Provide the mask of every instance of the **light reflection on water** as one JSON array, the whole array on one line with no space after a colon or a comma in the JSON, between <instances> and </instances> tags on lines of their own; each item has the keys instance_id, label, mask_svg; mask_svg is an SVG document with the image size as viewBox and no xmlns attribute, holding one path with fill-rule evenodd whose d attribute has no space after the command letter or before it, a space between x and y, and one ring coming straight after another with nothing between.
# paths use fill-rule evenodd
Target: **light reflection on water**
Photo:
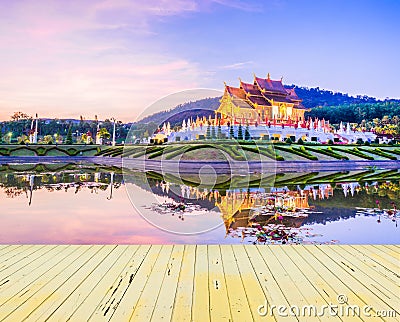
<instances>
[{"instance_id":1,"label":"light reflection on water","mask_svg":"<svg viewBox=\"0 0 400 322\"><path fill-rule=\"evenodd\" d=\"M209 189L180 184L152 174L132 173L130 183L124 183L124 178L118 169L93 166L77 167L69 165L55 171L45 167L36 171L12 168L2 169L0 173L0 218L3 229L0 234L0 243L22 244L142 244L203 243L212 244L235 243L301 243L396 244L400 243L398 223L400 216L396 209L400 195L398 171L372 173L359 175L360 171L353 173L333 174L327 173L310 175L306 181L307 173L282 175L273 188L253 187L246 189ZM214 229L201 234L185 235L170 233L159 229L146 221L131 204L126 193L126 184L143 203L135 206L141 211L151 213L155 220L172 225L189 228L208 227L211 222ZM146 181L152 190L146 189ZM158 202L153 202L156 194Z\"/></svg>"}]
</instances>

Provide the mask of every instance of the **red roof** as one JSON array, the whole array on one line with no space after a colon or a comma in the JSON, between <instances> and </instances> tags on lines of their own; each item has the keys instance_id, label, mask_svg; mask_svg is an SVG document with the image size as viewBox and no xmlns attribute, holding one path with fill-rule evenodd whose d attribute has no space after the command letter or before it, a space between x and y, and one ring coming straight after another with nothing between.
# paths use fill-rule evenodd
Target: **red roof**
<instances>
[{"instance_id":1,"label":"red roof","mask_svg":"<svg viewBox=\"0 0 400 322\"><path fill-rule=\"evenodd\" d=\"M245 83L241 81L240 83L241 89L242 87L244 91L250 95L262 96L262 94L259 88L255 85L247 83Z\"/></svg>"},{"instance_id":2,"label":"red roof","mask_svg":"<svg viewBox=\"0 0 400 322\"><path fill-rule=\"evenodd\" d=\"M249 96L249 101L250 101L254 104L256 104L264 106L271 106L270 102L264 97L254 96Z\"/></svg>"},{"instance_id":3,"label":"red roof","mask_svg":"<svg viewBox=\"0 0 400 322\"><path fill-rule=\"evenodd\" d=\"M234 96L241 99L245 99L246 98L246 94L244 90L240 88L233 87L226 85L225 86L225 87L228 93L232 96Z\"/></svg>"},{"instance_id":4,"label":"red roof","mask_svg":"<svg viewBox=\"0 0 400 322\"><path fill-rule=\"evenodd\" d=\"M284 94L286 95L287 93L281 81L277 81L269 79L270 78L265 79L261 78L255 76L255 79L254 84L259 86L262 89L268 92Z\"/></svg>"}]
</instances>

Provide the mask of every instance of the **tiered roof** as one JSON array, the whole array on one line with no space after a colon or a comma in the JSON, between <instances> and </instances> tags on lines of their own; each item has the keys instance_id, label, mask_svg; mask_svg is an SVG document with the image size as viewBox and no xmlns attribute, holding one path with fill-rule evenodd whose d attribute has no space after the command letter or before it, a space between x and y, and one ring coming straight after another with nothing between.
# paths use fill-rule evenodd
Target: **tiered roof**
<instances>
[{"instance_id":1,"label":"tiered roof","mask_svg":"<svg viewBox=\"0 0 400 322\"><path fill-rule=\"evenodd\" d=\"M296 109L305 109L301 102L302 101L295 92L294 88L286 89L282 83L282 80L271 80L269 74L266 79L258 77L254 75L254 82L253 84L242 82L240 79L240 87L238 88L232 87L225 84L225 91L236 101L242 101L240 105L252 108L256 105L263 106L272 106L272 101L280 103L286 103L293 104ZM247 103L243 104L243 102Z\"/></svg>"}]
</instances>

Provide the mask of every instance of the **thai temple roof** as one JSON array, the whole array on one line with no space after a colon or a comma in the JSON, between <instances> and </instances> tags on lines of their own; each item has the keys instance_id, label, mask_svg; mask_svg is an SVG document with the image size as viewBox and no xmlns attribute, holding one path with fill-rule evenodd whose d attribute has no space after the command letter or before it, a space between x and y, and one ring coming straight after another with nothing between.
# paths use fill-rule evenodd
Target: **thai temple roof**
<instances>
[{"instance_id":1,"label":"thai temple roof","mask_svg":"<svg viewBox=\"0 0 400 322\"><path fill-rule=\"evenodd\" d=\"M264 96L260 97L256 96L250 96L248 97L249 101L250 101L255 104L265 106L271 106L271 104Z\"/></svg>"},{"instance_id":2,"label":"thai temple roof","mask_svg":"<svg viewBox=\"0 0 400 322\"><path fill-rule=\"evenodd\" d=\"M282 94L287 95L286 89L283 85L281 80L277 81L276 80L272 80L268 77L267 79L261 78L255 76L254 83L258 85L261 89L262 90L273 93L278 94Z\"/></svg>"},{"instance_id":3,"label":"thai temple roof","mask_svg":"<svg viewBox=\"0 0 400 322\"><path fill-rule=\"evenodd\" d=\"M235 101L244 101L239 104L243 107L252 108L256 105L263 106L271 106L272 101L279 103L286 103L293 104L294 108L301 109L306 109L301 103L302 101L297 95L294 88L286 89L282 83L282 80L271 80L269 74L266 79L255 76L254 74L254 84L244 82L240 80L240 88L225 85L225 89Z\"/></svg>"},{"instance_id":4,"label":"thai temple roof","mask_svg":"<svg viewBox=\"0 0 400 322\"><path fill-rule=\"evenodd\" d=\"M262 96L262 94L258 86L240 81L240 86L244 91L250 95L261 96Z\"/></svg>"},{"instance_id":5,"label":"thai temple roof","mask_svg":"<svg viewBox=\"0 0 400 322\"><path fill-rule=\"evenodd\" d=\"M242 88L238 88L226 85L226 89L231 96L234 96L241 99L246 99L246 93Z\"/></svg>"}]
</instances>

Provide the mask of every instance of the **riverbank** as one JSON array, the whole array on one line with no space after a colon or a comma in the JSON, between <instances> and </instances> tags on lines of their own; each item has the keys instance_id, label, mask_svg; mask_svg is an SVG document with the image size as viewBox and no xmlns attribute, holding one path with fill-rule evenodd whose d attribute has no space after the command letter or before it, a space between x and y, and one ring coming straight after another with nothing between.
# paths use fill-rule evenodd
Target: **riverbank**
<instances>
[{"instance_id":1,"label":"riverbank","mask_svg":"<svg viewBox=\"0 0 400 322\"><path fill-rule=\"evenodd\" d=\"M0 156L7 157L95 157L133 159L158 160L202 161L207 162L230 161L262 162L267 161L285 162L300 161L306 162L313 161L400 161L400 145L337 145L305 144L305 145L256 141L219 140L221 141L199 141L183 142L160 145L138 145L122 146L82 145L0 145Z\"/></svg>"},{"instance_id":2,"label":"riverbank","mask_svg":"<svg viewBox=\"0 0 400 322\"><path fill-rule=\"evenodd\" d=\"M352 160L340 161L287 161L283 162L275 161L238 161L232 160L216 161L173 160L156 160L110 157L45 157L0 157L0 164L3 168L6 165L30 167L34 167L38 164L52 164L56 166L58 164L96 164L106 166L139 170L142 171L150 171L174 173L197 173L200 171L205 174L209 173L226 174L267 173L300 172L325 171L340 171L357 170L380 169L396 169L400 168L400 160L391 160L357 161Z\"/></svg>"}]
</instances>

